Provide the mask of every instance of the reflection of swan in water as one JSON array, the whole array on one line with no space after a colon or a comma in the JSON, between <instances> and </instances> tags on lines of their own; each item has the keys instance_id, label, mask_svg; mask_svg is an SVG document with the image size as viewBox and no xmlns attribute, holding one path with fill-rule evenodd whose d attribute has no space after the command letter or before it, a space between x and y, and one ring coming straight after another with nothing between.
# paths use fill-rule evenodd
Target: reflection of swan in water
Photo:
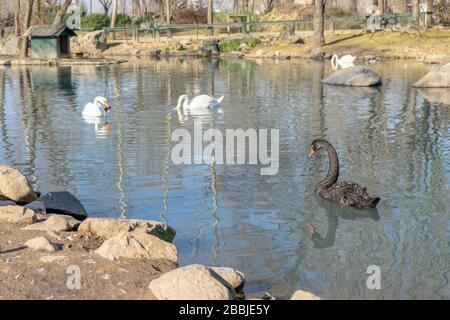
<instances>
[{"instance_id":1,"label":"reflection of swan in water","mask_svg":"<svg viewBox=\"0 0 450 320\"><path fill-rule=\"evenodd\" d=\"M185 124L189 119L190 117L193 119L197 120L201 120L204 122L209 122L213 118L216 113L221 114L223 114L223 110L219 108L212 109L208 108L196 108L190 109L178 108L177 106L176 110L177 110L178 119L181 124Z\"/></svg>"},{"instance_id":2,"label":"reflection of swan in water","mask_svg":"<svg viewBox=\"0 0 450 320\"><path fill-rule=\"evenodd\" d=\"M356 58L356 57L349 55L345 55L340 58L335 54L332 57L331 62L332 68L335 70L337 70L339 66L340 67L343 69L354 66L354 62Z\"/></svg>"},{"instance_id":3,"label":"reflection of swan in water","mask_svg":"<svg viewBox=\"0 0 450 320\"><path fill-rule=\"evenodd\" d=\"M314 243L314 248L324 248L331 247L334 243L339 220L339 219L348 220L354 220L362 218L362 219L366 218L378 221L380 217L376 208L366 210L362 213L358 210L350 208L344 208L332 203L318 197L318 205L326 211L328 220L328 226L327 231L324 237L322 237L313 224L310 224L310 233L311 239Z\"/></svg>"},{"instance_id":4,"label":"reflection of swan in water","mask_svg":"<svg viewBox=\"0 0 450 320\"><path fill-rule=\"evenodd\" d=\"M106 138L109 133L110 127L110 123L106 119L103 123L103 119L98 117L83 117L86 123L90 124L94 124L95 132L97 138Z\"/></svg>"}]
</instances>

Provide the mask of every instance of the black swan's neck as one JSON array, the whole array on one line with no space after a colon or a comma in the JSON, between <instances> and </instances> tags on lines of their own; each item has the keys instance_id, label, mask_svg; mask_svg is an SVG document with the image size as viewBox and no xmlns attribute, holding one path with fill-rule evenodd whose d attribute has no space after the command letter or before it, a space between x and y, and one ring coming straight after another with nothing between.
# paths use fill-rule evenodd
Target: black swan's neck
<instances>
[{"instance_id":1,"label":"black swan's neck","mask_svg":"<svg viewBox=\"0 0 450 320\"><path fill-rule=\"evenodd\" d=\"M339 174L339 166L338 157L336 151L332 145L326 142L323 142L323 147L327 150L329 159L329 167L327 176L317 184L315 188L316 192L324 190L328 188L332 185L337 182Z\"/></svg>"}]
</instances>

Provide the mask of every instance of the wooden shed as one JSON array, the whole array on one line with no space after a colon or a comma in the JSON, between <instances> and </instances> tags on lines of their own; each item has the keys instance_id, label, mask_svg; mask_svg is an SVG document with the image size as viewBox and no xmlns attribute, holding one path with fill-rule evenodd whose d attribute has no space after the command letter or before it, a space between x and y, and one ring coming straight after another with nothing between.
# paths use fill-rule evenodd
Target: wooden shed
<instances>
[{"instance_id":1,"label":"wooden shed","mask_svg":"<svg viewBox=\"0 0 450 320\"><path fill-rule=\"evenodd\" d=\"M64 24L57 25L36 25L31 27L24 35L30 37L30 58L47 59L55 58L70 57L70 37L76 36L75 32Z\"/></svg>"}]
</instances>

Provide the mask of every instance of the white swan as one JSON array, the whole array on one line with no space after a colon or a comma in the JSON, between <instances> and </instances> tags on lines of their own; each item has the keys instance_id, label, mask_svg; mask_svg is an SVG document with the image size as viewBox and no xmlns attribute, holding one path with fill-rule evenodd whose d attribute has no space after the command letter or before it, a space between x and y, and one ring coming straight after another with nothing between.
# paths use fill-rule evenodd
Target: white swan
<instances>
[{"instance_id":1,"label":"white swan","mask_svg":"<svg viewBox=\"0 0 450 320\"><path fill-rule=\"evenodd\" d=\"M197 96L190 100L189 100L187 95L184 94L179 97L177 106L177 110L183 109L184 110L188 109L189 110L196 109L207 108L211 109L218 108L223 100L224 96L220 96L222 97L216 99L216 98L206 95L201 95Z\"/></svg>"},{"instance_id":2,"label":"white swan","mask_svg":"<svg viewBox=\"0 0 450 320\"><path fill-rule=\"evenodd\" d=\"M99 96L94 99L94 102L90 102L86 104L82 112L83 117L100 117L108 113L111 108L109 105L108 100L103 97Z\"/></svg>"},{"instance_id":3,"label":"white swan","mask_svg":"<svg viewBox=\"0 0 450 320\"><path fill-rule=\"evenodd\" d=\"M339 65L342 69L343 69L354 66L354 62L356 58L356 57L349 55L345 55L340 58L335 54L332 57L331 62L332 68L335 70L337 70Z\"/></svg>"}]
</instances>

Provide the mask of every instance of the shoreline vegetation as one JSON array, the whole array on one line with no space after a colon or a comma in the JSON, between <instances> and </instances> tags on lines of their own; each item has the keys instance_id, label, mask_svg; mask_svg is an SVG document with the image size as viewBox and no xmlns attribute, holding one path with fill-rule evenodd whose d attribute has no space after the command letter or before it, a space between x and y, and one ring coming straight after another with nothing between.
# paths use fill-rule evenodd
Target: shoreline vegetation
<instances>
[{"instance_id":1,"label":"shoreline vegetation","mask_svg":"<svg viewBox=\"0 0 450 320\"><path fill-rule=\"evenodd\" d=\"M246 277L243 273L231 267L215 267L198 264L179 266L176 246L172 242L177 232L166 224L158 221L115 218L90 218L82 205L72 194L63 191L51 192L43 195L34 190L26 178L17 170L12 167L1 165L0 173L0 299L123 299L196 300L275 299L269 294L259 297L252 296L246 297L243 293ZM319 300L318 296L305 291L297 290L290 299L301 300Z\"/></svg>"}]
</instances>

